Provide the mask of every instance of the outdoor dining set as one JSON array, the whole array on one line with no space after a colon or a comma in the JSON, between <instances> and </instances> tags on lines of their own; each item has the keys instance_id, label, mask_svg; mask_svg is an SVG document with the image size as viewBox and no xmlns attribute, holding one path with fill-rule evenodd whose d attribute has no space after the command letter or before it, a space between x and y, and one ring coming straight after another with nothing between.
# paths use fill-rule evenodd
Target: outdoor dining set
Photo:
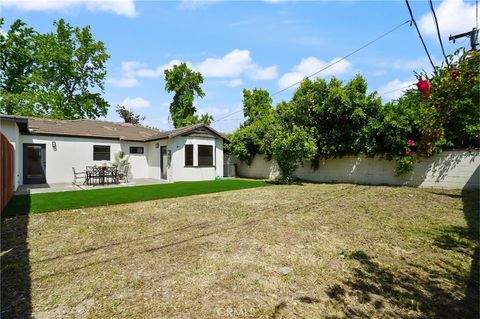
<instances>
[{"instance_id":1,"label":"outdoor dining set","mask_svg":"<svg viewBox=\"0 0 480 319\"><path fill-rule=\"evenodd\" d=\"M128 183L128 165L122 167L112 166L86 166L85 171L77 171L73 166L72 168L74 176L73 184L76 185L78 180L82 180L84 185L96 185L117 184L123 181L123 182Z\"/></svg>"}]
</instances>

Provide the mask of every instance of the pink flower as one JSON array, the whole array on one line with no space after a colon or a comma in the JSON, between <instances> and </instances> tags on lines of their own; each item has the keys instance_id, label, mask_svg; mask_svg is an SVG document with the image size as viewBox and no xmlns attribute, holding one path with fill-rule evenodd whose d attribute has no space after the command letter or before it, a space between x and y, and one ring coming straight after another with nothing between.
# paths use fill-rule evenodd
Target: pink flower
<instances>
[{"instance_id":1,"label":"pink flower","mask_svg":"<svg viewBox=\"0 0 480 319\"><path fill-rule=\"evenodd\" d=\"M406 155L410 155L412 151L411 150L409 147L406 151Z\"/></svg>"},{"instance_id":2,"label":"pink flower","mask_svg":"<svg viewBox=\"0 0 480 319\"><path fill-rule=\"evenodd\" d=\"M407 142L407 145L410 146L415 146L415 144L414 140L409 139Z\"/></svg>"}]
</instances>

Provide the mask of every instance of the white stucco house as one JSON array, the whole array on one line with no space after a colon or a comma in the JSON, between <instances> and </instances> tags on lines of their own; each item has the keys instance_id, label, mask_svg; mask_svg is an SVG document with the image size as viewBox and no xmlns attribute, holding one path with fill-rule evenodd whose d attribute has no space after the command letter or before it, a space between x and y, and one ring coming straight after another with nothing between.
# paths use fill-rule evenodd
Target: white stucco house
<instances>
[{"instance_id":1,"label":"white stucco house","mask_svg":"<svg viewBox=\"0 0 480 319\"><path fill-rule=\"evenodd\" d=\"M229 140L205 124L198 124L169 131L160 131L130 124L93 120L56 120L18 116L0 115L0 131L14 147L14 189L23 184L35 184L70 183L73 179L72 167L84 171L86 166L100 165L114 162L114 155L121 151L129 155L130 169L130 178L149 178L173 182L182 181L212 180L219 176L223 176L223 144Z\"/></svg>"}]
</instances>

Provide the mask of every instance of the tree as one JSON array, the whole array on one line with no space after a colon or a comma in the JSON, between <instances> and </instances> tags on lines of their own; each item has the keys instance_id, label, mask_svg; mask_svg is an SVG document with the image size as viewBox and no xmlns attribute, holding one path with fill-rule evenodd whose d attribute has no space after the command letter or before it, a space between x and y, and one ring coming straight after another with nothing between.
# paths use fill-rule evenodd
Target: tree
<instances>
[{"instance_id":1,"label":"tree","mask_svg":"<svg viewBox=\"0 0 480 319\"><path fill-rule=\"evenodd\" d=\"M165 90L169 93L174 92L173 102L170 105L170 114L175 128L202 122L208 125L213 121L213 117L207 113L200 116L195 115L196 111L196 108L193 104L195 97L202 97L205 95L200 85L203 83L203 77L201 73L192 71L184 62L178 65L174 65L172 69L164 71L166 83L165 84Z\"/></svg>"},{"instance_id":2,"label":"tree","mask_svg":"<svg viewBox=\"0 0 480 319\"><path fill-rule=\"evenodd\" d=\"M2 105L0 111L4 113L47 117L63 119L95 118L107 114L109 103L102 97L106 75L106 68L105 64L109 57L107 53L103 42L94 40L89 27L80 28L71 26L62 19L54 22L55 31L44 34L39 34L20 20L14 21L6 35L0 35L0 43L2 47L0 72Z\"/></svg>"},{"instance_id":3,"label":"tree","mask_svg":"<svg viewBox=\"0 0 480 319\"><path fill-rule=\"evenodd\" d=\"M246 123L250 123L254 122L267 114L271 111L272 107L272 100L268 91L256 88L250 91L245 89L243 91L243 109L245 118L247 118Z\"/></svg>"},{"instance_id":4,"label":"tree","mask_svg":"<svg viewBox=\"0 0 480 319\"><path fill-rule=\"evenodd\" d=\"M129 123L135 125L139 125L141 121L145 120L144 116L142 117L139 115L134 114L133 112L122 105L118 105L116 109L116 111L120 117L124 120L125 123Z\"/></svg>"},{"instance_id":5,"label":"tree","mask_svg":"<svg viewBox=\"0 0 480 319\"><path fill-rule=\"evenodd\" d=\"M276 135L272 145L273 153L280 169L283 181L289 183L293 181L295 171L301 162L310 160L316 155L316 142L312 131L308 131L303 128L293 124L291 127L280 126L276 128Z\"/></svg>"},{"instance_id":6,"label":"tree","mask_svg":"<svg viewBox=\"0 0 480 319\"><path fill-rule=\"evenodd\" d=\"M255 89L251 91L247 90L243 90L243 109L246 120L239 129L234 132L231 137L232 142L229 146L229 150L241 160L250 165L256 154L265 154L268 159L272 157L271 143L273 140L273 130L270 129L275 125L276 118L272 105L272 100L267 90Z\"/></svg>"},{"instance_id":7,"label":"tree","mask_svg":"<svg viewBox=\"0 0 480 319\"><path fill-rule=\"evenodd\" d=\"M1 99L0 112L8 114L30 115L26 106L28 100L31 100L33 86L32 75L35 65L36 47L33 39L38 35L35 31L20 20L16 20L10 27L6 34L0 33L0 89ZM0 27L3 26L4 20L3 17L0 21Z\"/></svg>"}]
</instances>

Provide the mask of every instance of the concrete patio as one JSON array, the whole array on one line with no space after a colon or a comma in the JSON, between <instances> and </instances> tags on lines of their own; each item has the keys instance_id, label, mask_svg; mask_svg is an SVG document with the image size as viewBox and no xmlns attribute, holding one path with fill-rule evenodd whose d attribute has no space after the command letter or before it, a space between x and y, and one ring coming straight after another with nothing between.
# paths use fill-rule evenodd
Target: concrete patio
<instances>
[{"instance_id":1,"label":"concrete patio","mask_svg":"<svg viewBox=\"0 0 480 319\"><path fill-rule=\"evenodd\" d=\"M14 193L15 195L30 194L71 191L97 189L110 188L125 187L157 184L168 183L168 181L156 179L142 178L137 179L133 179L126 183L113 184L99 185L89 185L79 184L75 185L71 183L63 183L41 184L32 184L20 185Z\"/></svg>"}]
</instances>

